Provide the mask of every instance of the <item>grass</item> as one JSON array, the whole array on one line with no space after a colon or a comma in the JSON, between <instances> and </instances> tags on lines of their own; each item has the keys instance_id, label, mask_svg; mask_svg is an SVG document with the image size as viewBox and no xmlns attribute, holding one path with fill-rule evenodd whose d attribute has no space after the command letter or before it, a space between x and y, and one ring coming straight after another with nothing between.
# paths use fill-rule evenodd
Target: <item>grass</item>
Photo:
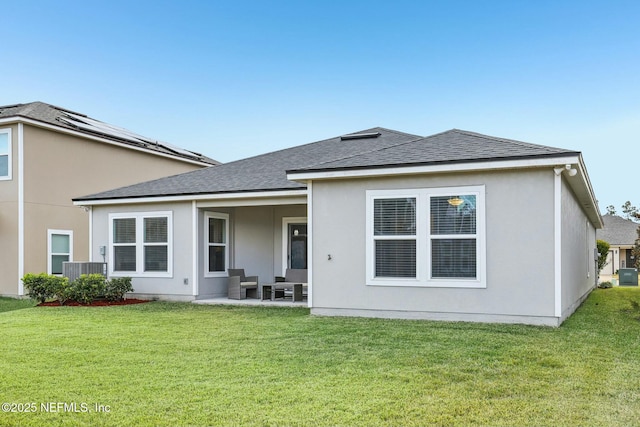
<instances>
[{"instance_id":1,"label":"grass","mask_svg":"<svg viewBox=\"0 0 640 427\"><path fill-rule=\"evenodd\" d=\"M37 303L32 300L28 299L20 299L12 298L0 297L0 313L32 307Z\"/></svg>"},{"instance_id":2,"label":"grass","mask_svg":"<svg viewBox=\"0 0 640 427\"><path fill-rule=\"evenodd\" d=\"M561 328L396 320L312 317L303 308L228 307L156 302L132 306L92 308L82 307L37 307L0 313L0 401L35 405L35 413L0 413L0 426L141 425L199 426L203 425L371 426L482 425L625 426L638 424L640 409L640 289L616 288L595 291L577 312ZM47 413L41 405L49 402L67 404ZM109 409L109 413L96 411L96 404ZM13 305L12 301L0 300L0 305Z\"/></svg>"}]
</instances>

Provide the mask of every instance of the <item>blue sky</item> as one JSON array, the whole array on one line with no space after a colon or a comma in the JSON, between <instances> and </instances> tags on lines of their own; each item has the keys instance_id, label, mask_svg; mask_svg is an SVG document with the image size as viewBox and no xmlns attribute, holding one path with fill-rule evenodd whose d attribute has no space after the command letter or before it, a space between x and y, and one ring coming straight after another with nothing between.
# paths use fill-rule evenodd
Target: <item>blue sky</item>
<instances>
[{"instance_id":1,"label":"blue sky","mask_svg":"<svg viewBox=\"0 0 640 427\"><path fill-rule=\"evenodd\" d=\"M428 135L455 128L582 151L602 211L611 203L618 209L627 200L640 205L635 169L639 159L638 136L640 128L640 1L526 1L297 1L91 1L35 1L3 2L0 29L0 57L6 61L0 72L0 105L39 100L71 109L153 138L198 151L224 162L377 126Z\"/></svg>"}]
</instances>

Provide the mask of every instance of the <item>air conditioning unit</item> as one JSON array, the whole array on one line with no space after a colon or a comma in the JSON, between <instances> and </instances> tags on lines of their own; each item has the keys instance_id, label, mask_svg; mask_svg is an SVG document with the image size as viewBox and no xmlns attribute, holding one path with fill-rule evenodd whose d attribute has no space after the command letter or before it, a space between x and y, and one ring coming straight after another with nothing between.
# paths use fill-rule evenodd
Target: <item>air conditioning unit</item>
<instances>
[{"instance_id":1,"label":"air conditioning unit","mask_svg":"<svg viewBox=\"0 0 640 427\"><path fill-rule=\"evenodd\" d=\"M619 269L619 282L620 286L638 286L638 273L637 269L633 268L628 268L624 269Z\"/></svg>"},{"instance_id":2,"label":"air conditioning unit","mask_svg":"<svg viewBox=\"0 0 640 427\"><path fill-rule=\"evenodd\" d=\"M80 277L83 274L101 274L107 278L107 263L101 262L63 262L63 275L69 279L69 283L73 281Z\"/></svg>"}]
</instances>

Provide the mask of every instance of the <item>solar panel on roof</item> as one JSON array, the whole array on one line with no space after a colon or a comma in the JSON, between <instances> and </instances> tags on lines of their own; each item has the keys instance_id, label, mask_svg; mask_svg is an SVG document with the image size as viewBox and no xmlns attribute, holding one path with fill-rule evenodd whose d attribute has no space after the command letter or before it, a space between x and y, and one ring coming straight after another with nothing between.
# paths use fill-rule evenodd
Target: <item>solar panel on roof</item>
<instances>
[{"instance_id":1,"label":"solar panel on roof","mask_svg":"<svg viewBox=\"0 0 640 427\"><path fill-rule=\"evenodd\" d=\"M154 141L123 128L118 127L86 117L66 112L64 117L60 118L73 126L77 126L83 129L104 134L118 138L129 140L135 142L141 142L153 145Z\"/></svg>"},{"instance_id":2,"label":"solar panel on roof","mask_svg":"<svg viewBox=\"0 0 640 427\"><path fill-rule=\"evenodd\" d=\"M59 119L75 127L96 133L130 141L144 146L153 145L157 148L166 150L178 154L190 157L202 157L201 154L189 151L165 142L155 141L143 136L130 131L126 129L86 117L68 112L64 112L64 116Z\"/></svg>"},{"instance_id":3,"label":"solar panel on roof","mask_svg":"<svg viewBox=\"0 0 640 427\"><path fill-rule=\"evenodd\" d=\"M165 148L180 154L191 156L201 156L201 154L192 152L173 145L165 142L158 142L156 143Z\"/></svg>"}]
</instances>

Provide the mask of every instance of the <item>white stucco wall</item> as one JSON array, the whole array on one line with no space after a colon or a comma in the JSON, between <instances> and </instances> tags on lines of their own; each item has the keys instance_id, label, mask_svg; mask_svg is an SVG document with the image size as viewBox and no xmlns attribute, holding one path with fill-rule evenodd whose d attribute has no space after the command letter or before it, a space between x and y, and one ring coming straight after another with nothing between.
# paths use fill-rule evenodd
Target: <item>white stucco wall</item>
<instances>
[{"instance_id":1,"label":"white stucco wall","mask_svg":"<svg viewBox=\"0 0 640 427\"><path fill-rule=\"evenodd\" d=\"M584 213L574 194L563 176L562 183L562 254L562 311L561 320L565 319L573 312L596 285L595 249L596 245L595 228Z\"/></svg>"},{"instance_id":2,"label":"white stucco wall","mask_svg":"<svg viewBox=\"0 0 640 427\"><path fill-rule=\"evenodd\" d=\"M307 217L306 205L291 205L197 208L197 263L196 272L198 287L198 293L193 292L194 274L193 261L193 207L190 201L181 203L156 203L95 206L92 213L93 241L93 261L103 261L100 251L100 246L107 246L106 262L109 262L109 214L145 212L149 213L171 211L173 218L173 244L172 277L132 277L135 294L142 297L178 300L188 300L199 298L227 296L227 280L226 273L219 277L205 277L205 212L223 213L229 215L229 268L244 268L247 275L258 275L261 283L273 283L274 276L283 274L282 220L286 217Z\"/></svg>"},{"instance_id":3,"label":"white stucco wall","mask_svg":"<svg viewBox=\"0 0 640 427\"><path fill-rule=\"evenodd\" d=\"M554 174L552 169L533 170L506 172L466 173L372 179L364 179L313 181L313 261L312 284L313 288L312 313L323 315L353 315L482 321L517 322L539 324L555 324L558 320L554 316ZM365 251L367 238L365 229L366 211L366 190L428 188L484 185L486 198L486 289L384 286L366 286Z\"/></svg>"},{"instance_id":4,"label":"white stucco wall","mask_svg":"<svg viewBox=\"0 0 640 427\"><path fill-rule=\"evenodd\" d=\"M190 201L181 203L152 203L137 205L124 205L96 206L92 207L92 228L93 232L92 247L92 261L104 261L100 253L100 245L107 248L106 262L110 264L109 237L109 213L136 213L141 212L150 213L172 211L173 229L173 259L169 261L172 265L172 277L136 277L132 275L132 284L136 295L149 298L155 297L169 299L186 300L193 299L193 293L192 244L192 209ZM183 283L187 278L187 285Z\"/></svg>"}]
</instances>

